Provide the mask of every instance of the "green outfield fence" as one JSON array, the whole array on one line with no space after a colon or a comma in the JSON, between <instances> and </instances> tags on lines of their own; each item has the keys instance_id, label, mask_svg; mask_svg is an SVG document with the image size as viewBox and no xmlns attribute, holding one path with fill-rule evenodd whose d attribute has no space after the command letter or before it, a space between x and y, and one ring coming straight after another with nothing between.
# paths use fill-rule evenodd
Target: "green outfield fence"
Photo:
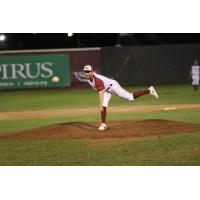
<instances>
[{"instance_id":1,"label":"green outfield fence","mask_svg":"<svg viewBox=\"0 0 200 200\"><path fill-rule=\"evenodd\" d=\"M82 71L84 65L89 64L93 65L99 73L100 61L100 48L83 48L81 49L62 49L40 50L30 50L8 51L0 51L0 90L18 89L37 88L59 88L69 87L73 85L80 86L85 84L85 82L81 82L76 78L74 74L80 74ZM52 77L57 76L61 79L59 83L52 83Z\"/></svg>"},{"instance_id":2,"label":"green outfield fence","mask_svg":"<svg viewBox=\"0 0 200 200\"><path fill-rule=\"evenodd\" d=\"M69 54L49 54L37 55L31 54L29 55L17 55L7 56L9 55L0 56L0 75L1 73L0 85L1 89L12 89L33 88L38 88L59 87L63 87L70 86L71 80L70 68L69 61ZM55 76L60 77L60 82L54 83L50 80Z\"/></svg>"}]
</instances>

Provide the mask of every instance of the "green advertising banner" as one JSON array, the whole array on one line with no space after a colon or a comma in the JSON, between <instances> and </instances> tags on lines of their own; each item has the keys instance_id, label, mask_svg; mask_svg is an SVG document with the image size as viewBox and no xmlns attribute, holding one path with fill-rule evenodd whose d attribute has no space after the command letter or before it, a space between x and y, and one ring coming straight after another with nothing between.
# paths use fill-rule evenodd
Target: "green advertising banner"
<instances>
[{"instance_id":1,"label":"green advertising banner","mask_svg":"<svg viewBox=\"0 0 200 200\"><path fill-rule=\"evenodd\" d=\"M14 56L6 55L0 56L0 90L9 89L37 88L46 88L61 87L65 87L70 86L71 80L70 68L69 55L65 53L66 54L41 54L35 55L37 54L27 55L12 55ZM54 82L51 80L56 80Z\"/></svg>"}]
</instances>

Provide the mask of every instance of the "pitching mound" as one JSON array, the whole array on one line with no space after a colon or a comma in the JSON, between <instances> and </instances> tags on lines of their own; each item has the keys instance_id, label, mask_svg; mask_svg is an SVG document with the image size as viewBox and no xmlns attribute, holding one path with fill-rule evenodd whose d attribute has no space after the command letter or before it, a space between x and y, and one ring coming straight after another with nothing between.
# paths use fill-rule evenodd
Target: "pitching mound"
<instances>
[{"instance_id":1,"label":"pitching mound","mask_svg":"<svg viewBox=\"0 0 200 200\"><path fill-rule=\"evenodd\" d=\"M98 131L97 129L99 124L95 123L89 123L75 122L65 123L47 126L43 127L15 133L0 136L1 139L84 139L95 142L110 141L110 142L123 141L129 139L142 139L147 137L162 136L172 134L184 133L188 133L200 131L200 125L196 124L185 123L163 120L146 120L142 121L114 121L108 123L108 129L104 131Z\"/></svg>"}]
</instances>

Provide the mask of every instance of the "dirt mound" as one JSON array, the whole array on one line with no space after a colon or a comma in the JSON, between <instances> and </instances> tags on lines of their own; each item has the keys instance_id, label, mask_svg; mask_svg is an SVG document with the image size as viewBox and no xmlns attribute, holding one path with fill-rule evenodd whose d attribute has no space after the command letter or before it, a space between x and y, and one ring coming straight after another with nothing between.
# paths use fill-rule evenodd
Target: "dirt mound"
<instances>
[{"instance_id":1,"label":"dirt mound","mask_svg":"<svg viewBox=\"0 0 200 200\"><path fill-rule=\"evenodd\" d=\"M15 133L0 136L0 139L83 139L90 140L98 142L99 141L103 141L107 140L108 141L134 139L141 139L146 137L159 136L159 137L165 135L183 133L188 133L200 131L200 125L196 124L183 123L179 122L163 120L146 120L142 121L114 121L108 123L108 129L104 131L98 131L97 129L99 124L95 123L72 122L53 125L43 127Z\"/></svg>"}]
</instances>

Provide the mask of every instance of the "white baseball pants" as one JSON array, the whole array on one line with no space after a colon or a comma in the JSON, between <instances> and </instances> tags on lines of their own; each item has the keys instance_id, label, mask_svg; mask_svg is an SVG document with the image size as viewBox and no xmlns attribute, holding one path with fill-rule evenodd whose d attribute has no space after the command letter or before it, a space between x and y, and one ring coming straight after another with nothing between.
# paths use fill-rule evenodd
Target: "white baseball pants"
<instances>
[{"instance_id":1,"label":"white baseball pants","mask_svg":"<svg viewBox=\"0 0 200 200\"><path fill-rule=\"evenodd\" d=\"M192 85L199 85L199 75L192 75Z\"/></svg>"},{"instance_id":2,"label":"white baseball pants","mask_svg":"<svg viewBox=\"0 0 200 200\"><path fill-rule=\"evenodd\" d=\"M108 87L110 88L105 91L104 92L103 107L108 107L108 105L112 95L115 95L120 97L129 101L133 101L134 100L133 93L130 93L121 87L119 83L117 81L113 81L113 82L112 86Z\"/></svg>"}]
</instances>

